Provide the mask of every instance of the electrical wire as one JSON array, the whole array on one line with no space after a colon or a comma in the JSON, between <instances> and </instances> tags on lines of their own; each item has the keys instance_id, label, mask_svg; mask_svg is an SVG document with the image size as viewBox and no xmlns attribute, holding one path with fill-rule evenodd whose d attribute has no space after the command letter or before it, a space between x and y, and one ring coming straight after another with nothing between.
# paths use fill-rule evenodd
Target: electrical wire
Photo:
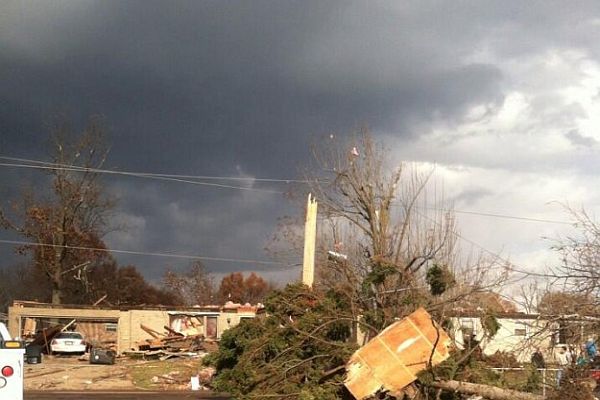
<instances>
[{"instance_id":1,"label":"electrical wire","mask_svg":"<svg viewBox=\"0 0 600 400\"><path fill-rule=\"evenodd\" d=\"M483 246L476 242L453 230L449 231L455 236L461 240L469 244L478 248L482 251L488 254L499 260L504 262L510 266L512 271L522 274L525 276L533 276L549 278L556 277L548 274L539 273L528 271L524 267L517 265L506 258L493 251L489 250ZM443 225L438 221L420 212L416 211L419 215L428 220L434 223L440 227Z\"/></svg>"},{"instance_id":2,"label":"electrical wire","mask_svg":"<svg viewBox=\"0 0 600 400\"><path fill-rule=\"evenodd\" d=\"M197 185L231 189L252 191L276 194L283 194L286 192L267 189L229 185L216 183L195 181L170 177L152 175L152 174L128 172L122 171L104 170L92 168L87 168L63 166L54 166L34 165L7 163L0 163L0 166L8 167L23 168L50 170L63 170L81 172L89 172L119 175L130 176L142 178L177 182Z\"/></svg>"},{"instance_id":3,"label":"electrical wire","mask_svg":"<svg viewBox=\"0 0 600 400\"><path fill-rule=\"evenodd\" d=\"M573 225L573 223L568 221L545 219L504 214L473 211L465 210L447 209L441 208L425 207L425 209L439 211L462 214L490 217L497 218L510 219L523 221L530 222L549 223L554 224Z\"/></svg>"},{"instance_id":4,"label":"electrical wire","mask_svg":"<svg viewBox=\"0 0 600 400\"><path fill-rule=\"evenodd\" d=\"M0 156L0 159L37 164L40 165L35 165L8 163L0 163L0 166L20 168L26 168L52 170L62 170L120 175L171 181L183 183L232 189L257 191L276 194L284 194L285 192L273 190L220 184L208 182L191 181L188 179L220 180L251 181L277 183L310 183L310 180L241 177L223 176L190 175L170 174L108 170L104 169L82 167L15 157ZM568 225L572 225L572 222L540 218L476 211L451 209L428 207L423 208L430 210L496 218L517 220L527 222L546 223Z\"/></svg>"},{"instance_id":5,"label":"electrical wire","mask_svg":"<svg viewBox=\"0 0 600 400\"><path fill-rule=\"evenodd\" d=\"M28 161L46 164L47 165L33 165L9 163L0 163L0 166L8 167L37 169L48 170L64 170L82 172L89 172L130 176L144 178L170 181L205 186L209 186L232 189L256 191L277 194L283 194L286 192L273 190L239 186L227 185L209 182L192 181L187 179L181 179L176 177L187 177L191 179L208 179L251 180L254 178L232 177L202 176L186 175L146 173L123 171L107 170L48 163L37 161L21 159L14 159L17 160ZM568 225L572 225L572 222L504 214L464 210L427 207L422 208L430 210L488 217L496 218L517 220L525 222L546 223ZM310 181L304 180L288 180L264 178L257 178L256 181L267 182L307 183ZM6 157L0 156L0 159L8 159L11 157Z\"/></svg>"},{"instance_id":6,"label":"electrical wire","mask_svg":"<svg viewBox=\"0 0 600 400\"><path fill-rule=\"evenodd\" d=\"M247 177L225 176L192 175L154 173L125 171L121 171L100 169L89 168L72 165L61 164L29 159L3 156L0 156L0 159L36 164L66 168L75 168L81 171L86 171L102 173L109 173L124 174L136 176L149 176L173 178L209 180L222 180L245 181L252 181L274 183L310 183L311 180L290 179L274 178L259 178Z\"/></svg>"},{"instance_id":7,"label":"electrical wire","mask_svg":"<svg viewBox=\"0 0 600 400\"><path fill-rule=\"evenodd\" d=\"M230 258L189 255L169 253L159 252L147 252L127 250L89 247L85 246L78 246L60 245L48 243L42 243L13 240L0 239L0 243L17 245L22 246L35 246L42 247L61 248L77 250L84 250L133 255L151 256L177 258L184 259L221 262L243 263L250 264L268 265L291 266L281 262L261 260L245 259Z\"/></svg>"}]
</instances>

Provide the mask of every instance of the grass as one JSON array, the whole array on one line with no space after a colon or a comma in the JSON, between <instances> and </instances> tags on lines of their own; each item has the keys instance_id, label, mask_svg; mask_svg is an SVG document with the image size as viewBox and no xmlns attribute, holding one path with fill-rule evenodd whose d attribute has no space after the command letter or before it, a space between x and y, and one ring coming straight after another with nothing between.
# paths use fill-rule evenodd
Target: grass
<instances>
[{"instance_id":1,"label":"grass","mask_svg":"<svg viewBox=\"0 0 600 400\"><path fill-rule=\"evenodd\" d=\"M186 386L190 381L190 377L197 374L201 364L201 360L187 360L175 358L163 361L152 361L139 364L133 364L128 367L128 372L132 379L134 385L140 389L155 390L167 388L172 389L176 389L180 386Z\"/></svg>"}]
</instances>

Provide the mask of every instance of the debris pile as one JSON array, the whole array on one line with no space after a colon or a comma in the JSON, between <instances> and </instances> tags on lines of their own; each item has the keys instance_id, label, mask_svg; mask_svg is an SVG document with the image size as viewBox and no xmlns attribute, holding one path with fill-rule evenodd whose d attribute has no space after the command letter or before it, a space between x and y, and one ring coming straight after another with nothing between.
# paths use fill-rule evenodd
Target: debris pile
<instances>
[{"instance_id":1,"label":"debris pile","mask_svg":"<svg viewBox=\"0 0 600 400\"><path fill-rule=\"evenodd\" d=\"M32 339L27 341L29 346L41 346L46 349L47 353L50 353L49 345L53 338L60 333L63 329L65 325L55 325L48 328L44 328L40 330L34 334L29 333L28 339Z\"/></svg>"},{"instance_id":2,"label":"debris pile","mask_svg":"<svg viewBox=\"0 0 600 400\"><path fill-rule=\"evenodd\" d=\"M212 344L210 340L206 339L202 331L202 327L199 322L194 322L190 319L178 329L164 325L164 332L160 332L140 323L140 328L146 332L150 337L138 343L138 347L139 351L130 351L123 353L129 356L141 356L145 358L150 357L165 359L173 357L182 357L199 356L204 355Z\"/></svg>"},{"instance_id":3,"label":"debris pile","mask_svg":"<svg viewBox=\"0 0 600 400\"><path fill-rule=\"evenodd\" d=\"M161 333L142 324L139 326L152 337L137 344L140 351L155 350L166 350L175 352L180 351L195 351L203 349L202 343L204 340L204 336L197 328L190 328L181 331L177 331L167 326L164 326L166 333Z\"/></svg>"}]
</instances>

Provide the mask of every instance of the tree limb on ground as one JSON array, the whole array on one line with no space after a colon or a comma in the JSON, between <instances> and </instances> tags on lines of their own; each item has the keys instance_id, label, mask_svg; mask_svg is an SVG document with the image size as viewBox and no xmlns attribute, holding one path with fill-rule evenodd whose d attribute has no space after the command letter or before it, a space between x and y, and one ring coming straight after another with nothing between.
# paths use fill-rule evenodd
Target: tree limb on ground
<instances>
[{"instance_id":1,"label":"tree limb on ground","mask_svg":"<svg viewBox=\"0 0 600 400\"><path fill-rule=\"evenodd\" d=\"M539 395L507 389L481 384L477 384L452 380L446 381L435 381L430 384L430 386L440 389L471 395L479 395L490 400L543 400L543 397Z\"/></svg>"}]
</instances>

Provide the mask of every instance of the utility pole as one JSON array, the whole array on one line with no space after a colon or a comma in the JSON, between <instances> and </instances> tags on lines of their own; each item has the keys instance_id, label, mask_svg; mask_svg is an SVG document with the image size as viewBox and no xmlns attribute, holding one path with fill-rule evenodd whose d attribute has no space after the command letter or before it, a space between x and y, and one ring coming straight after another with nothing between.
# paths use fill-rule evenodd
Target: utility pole
<instances>
[{"instance_id":1,"label":"utility pole","mask_svg":"<svg viewBox=\"0 0 600 400\"><path fill-rule=\"evenodd\" d=\"M303 260L302 283L312 288L314 281L314 262L315 258L316 236L317 208L318 205L316 199L315 200L309 192L307 204L305 230L304 253Z\"/></svg>"}]
</instances>

